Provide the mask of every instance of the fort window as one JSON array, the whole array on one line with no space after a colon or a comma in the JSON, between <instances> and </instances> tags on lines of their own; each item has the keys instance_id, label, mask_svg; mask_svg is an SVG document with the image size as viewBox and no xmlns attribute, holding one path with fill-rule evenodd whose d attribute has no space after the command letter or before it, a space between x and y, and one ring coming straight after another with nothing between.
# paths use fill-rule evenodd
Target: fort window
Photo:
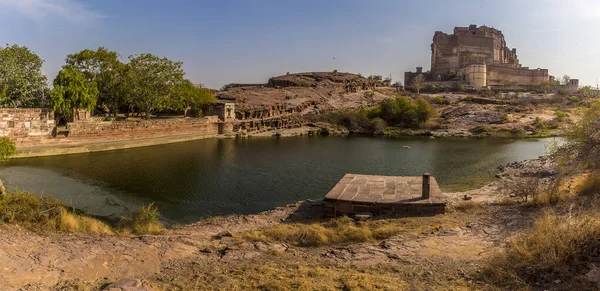
<instances>
[{"instance_id":1,"label":"fort window","mask_svg":"<svg viewBox=\"0 0 600 291\"><path fill-rule=\"evenodd\" d=\"M15 126L15 124L13 120L9 121L8 122L8 127L10 128L14 128Z\"/></svg>"}]
</instances>

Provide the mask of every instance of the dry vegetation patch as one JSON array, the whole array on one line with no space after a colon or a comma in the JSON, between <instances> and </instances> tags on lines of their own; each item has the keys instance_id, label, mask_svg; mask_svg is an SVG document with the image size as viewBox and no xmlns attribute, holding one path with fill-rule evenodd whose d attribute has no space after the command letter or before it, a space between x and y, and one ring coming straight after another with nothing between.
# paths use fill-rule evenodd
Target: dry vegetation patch
<instances>
[{"instance_id":1,"label":"dry vegetation patch","mask_svg":"<svg viewBox=\"0 0 600 291\"><path fill-rule=\"evenodd\" d=\"M41 197L25 192L0 195L0 222L20 224L37 231L54 230L78 233L120 234L124 235L132 233L141 234L155 234L164 231L164 228L158 220L159 214L157 209L152 204L143 206L129 216L123 217L119 227L113 227L105 222L90 216L84 215L73 209L64 205L58 201L50 197Z\"/></svg>"},{"instance_id":2,"label":"dry vegetation patch","mask_svg":"<svg viewBox=\"0 0 600 291\"><path fill-rule=\"evenodd\" d=\"M534 228L514 238L505 249L492 257L487 268L484 273L484 279L493 285L511 289L524 288L537 284L548 284L554 282L569 282L573 288L593 288L584 278L594 260L594 256L600 249L600 216L598 212L575 215L561 215L551 212L547 212L537 220Z\"/></svg>"}]
</instances>

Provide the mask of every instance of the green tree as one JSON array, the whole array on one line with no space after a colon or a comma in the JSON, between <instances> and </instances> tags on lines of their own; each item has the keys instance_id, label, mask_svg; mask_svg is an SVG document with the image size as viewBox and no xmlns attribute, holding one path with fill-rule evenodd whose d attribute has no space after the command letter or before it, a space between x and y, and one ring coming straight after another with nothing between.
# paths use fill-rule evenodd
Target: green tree
<instances>
[{"instance_id":1,"label":"green tree","mask_svg":"<svg viewBox=\"0 0 600 291\"><path fill-rule=\"evenodd\" d=\"M552 85L553 84L549 81L545 81L540 84L540 85L546 93L551 89Z\"/></svg>"},{"instance_id":2,"label":"green tree","mask_svg":"<svg viewBox=\"0 0 600 291\"><path fill-rule=\"evenodd\" d=\"M170 109L173 105L173 93L177 92L176 87L181 85L184 81L184 73L181 62L172 61L164 57L160 57L150 54L134 55L129 57L129 84L133 98L138 107L145 112L146 119L149 119L151 114L156 111Z\"/></svg>"},{"instance_id":3,"label":"green tree","mask_svg":"<svg viewBox=\"0 0 600 291\"><path fill-rule=\"evenodd\" d=\"M126 104L129 93L128 88L125 84L126 82L127 66L120 61L119 56L115 51L111 51L104 47L101 47L96 50L85 49L77 53L68 55L65 62L84 74L87 82L93 82L97 85L98 91L98 105L105 105L114 114L118 113L120 107Z\"/></svg>"},{"instance_id":4,"label":"green tree","mask_svg":"<svg viewBox=\"0 0 600 291\"><path fill-rule=\"evenodd\" d=\"M433 110L430 104L425 99L421 98L420 97L417 101L415 109L416 111L417 118L420 124L421 123L425 122L430 119L433 115Z\"/></svg>"},{"instance_id":5,"label":"green tree","mask_svg":"<svg viewBox=\"0 0 600 291\"><path fill-rule=\"evenodd\" d=\"M97 102L98 94L97 85L93 82L87 82L83 74L71 66L66 64L58 74L54 81L54 89L50 96L50 106L57 112L59 112L66 116L73 116L74 111L78 109L85 109L92 111Z\"/></svg>"},{"instance_id":6,"label":"green tree","mask_svg":"<svg viewBox=\"0 0 600 291\"><path fill-rule=\"evenodd\" d=\"M46 78L41 71L43 62L41 58L24 46L13 45L11 46L7 44L4 48L0 47L0 107L30 107L43 105L44 91L47 87Z\"/></svg>"},{"instance_id":7,"label":"green tree","mask_svg":"<svg viewBox=\"0 0 600 291\"><path fill-rule=\"evenodd\" d=\"M209 89L202 87L202 85L197 85L186 79L177 86L174 89L171 108L177 110L184 111L184 117L188 115L187 112L191 110L196 113L197 117L201 113L201 109L207 105L216 102L216 99L213 94Z\"/></svg>"}]
</instances>

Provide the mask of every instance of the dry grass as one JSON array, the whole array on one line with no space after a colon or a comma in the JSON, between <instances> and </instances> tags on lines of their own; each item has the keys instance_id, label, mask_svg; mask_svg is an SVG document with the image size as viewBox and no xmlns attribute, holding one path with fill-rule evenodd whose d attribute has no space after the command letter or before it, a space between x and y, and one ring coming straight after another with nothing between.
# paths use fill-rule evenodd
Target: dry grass
<instances>
[{"instance_id":1,"label":"dry grass","mask_svg":"<svg viewBox=\"0 0 600 291\"><path fill-rule=\"evenodd\" d=\"M112 228L105 223L94 218L78 214L51 198L42 198L26 193L17 193L0 197L0 219L5 222L10 223L19 223L38 230L50 229L71 232L99 233L106 234L114 234Z\"/></svg>"},{"instance_id":2,"label":"dry grass","mask_svg":"<svg viewBox=\"0 0 600 291\"><path fill-rule=\"evenodd\" d=\"M600 247L600 216L598 212L574 215L558 215L552 212L547 212L537 220L533 229L516 237L505 249L492 257L483 275L484 280L496 286L512 289L528 288L534 284L549 284L558 279L571 285L575 289L589 287L582 276L589 270L590 259Z\"/></svg>"},{"instance_id":3,"label":"dry grass","mask_svg":"<svg viewBox=\"0 0 600 291\"><path fill-rule=\"evenodd\" d=\"M108 225L100 220L85 216L78 215L70 212L63 208L59 210L57 229L62 231L73 232L95 233L106 234L114 234L113 229Z\"/></svg>"},{"instance_id":4,"label":"dry grass","mask_svg":"<svg viewBox=\"0 0 600 291\"><path fill-rule=\"evenodd\" d=\"M458 211L463 212L470 212L468 213L474 212L483 208L483 205L474 201L470 200L466 200L462 201L459 201L455 203L450 206L450 210Z\"/></svg>"},{"instance_id":5,"label":"dry grass","mask_svg":"<svg viewBox=\"0 0 600 291\"><path fill-rule=\"evenodd\" d=\"M270 228L262 230L243 233L239 235L242 239L253 241L273 242L274 241L285 242L293 245L305 247L314 247L341 244L346 244L368 242L386 239L395 235L403 233L418 233L429 232L433 229L439 229L433 226L443 225L452 227L460 224L460 219L455 216L438 215L434 217L421 217L399 218L381 219L370 221L363 221L355 222L351 217L340 217L324 222L302 223L287 223L279 224Z\"/></svg>"},{"instance_id":6,"label":"dry grass","mask_svg":"<svg viewBox=\"0 0 600 291\"><path fill-rule=\"evenodd\" d=\"M580 193L581 194L585 196L590 196L599 195L600 193L600 172L595 172L588 174L581 182L581 183L578 188Z\"/></svg>"},{"instance_id":7,"label":"dry grass","mask_svg":"<svg viewBox=\"0 0 600 291\"><path fill-rule=\"evenodd\" d=\"M157 209L152 205L143 206L131 215L125 218L127 222L123 227L116 229L104 222L98 219L78 213L72 209L49 197L40 197L27 193L16 193L0 196L0 221L7 223L17 223L38 231L51 230L56 230L68 232L110 234L127 234L131 233L142 234L154 234L163 232L164 228L158 220L159 213Z\"/></svg>"},{"instance_id":8,"label":"dry grass","mask_svg":"<svg viewBox=\"0 0 600 291\"><path fill-rule=\"evenodd\" d=\"M289 254L265 257L260 261L247 262L239 261L229 263L223 262L207 265L190 263L190 268L185 267L180 269L190 271L185 273L175 270L169 270L158 275L158 278L150 279L152 287L158 290L333 290L468 290L468 285L461 277L454 280L448 280L448 264L436 269L436 272L427 272L422 266L413 264L391 263L363 266L325 261L317 257L308 257Z\"/></svg>"},{"instance_id":9,"label":"dry grass","mask_svg":"<svg viewBox=\"0 0 600 291\"><path fill-rule=\"evenodd\" d=\"M160 223L159 218L160 214L157 207L152 203L142 206L135 211L130 215L121 218L121 232L125 234L131 233L140 234L159 234L165 232L165 227Z\"/></svg>"}]
</instances>

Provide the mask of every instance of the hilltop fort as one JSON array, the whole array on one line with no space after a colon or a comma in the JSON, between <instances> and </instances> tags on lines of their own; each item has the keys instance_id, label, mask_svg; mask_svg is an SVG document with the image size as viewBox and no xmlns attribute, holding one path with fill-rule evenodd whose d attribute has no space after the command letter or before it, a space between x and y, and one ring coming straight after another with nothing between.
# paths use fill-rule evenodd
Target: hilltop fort
<instances>
[{"instance_id":1,"label":"hilltop fort","mask_svg":"<svg viewBox=\"0 0 600 291\"><path fill-rule=\"evenodd\" d=\"M553 81L554 77L549 75L547 69L532 69L522 66L518 58L516 49L507 47L503 33L499 29L472 24L467 27L455 27L453 33L449 34L439 31L435 31L431 47L431 70L423 73L422 67L417 67L416 72L405 72L404 85L409 85L416 76L423 74L427 82L445 82L447 86L453 83L467 84L478 88L488 86L531 85L539 85L544 82Z\"/></svg>"}]
</instances>

